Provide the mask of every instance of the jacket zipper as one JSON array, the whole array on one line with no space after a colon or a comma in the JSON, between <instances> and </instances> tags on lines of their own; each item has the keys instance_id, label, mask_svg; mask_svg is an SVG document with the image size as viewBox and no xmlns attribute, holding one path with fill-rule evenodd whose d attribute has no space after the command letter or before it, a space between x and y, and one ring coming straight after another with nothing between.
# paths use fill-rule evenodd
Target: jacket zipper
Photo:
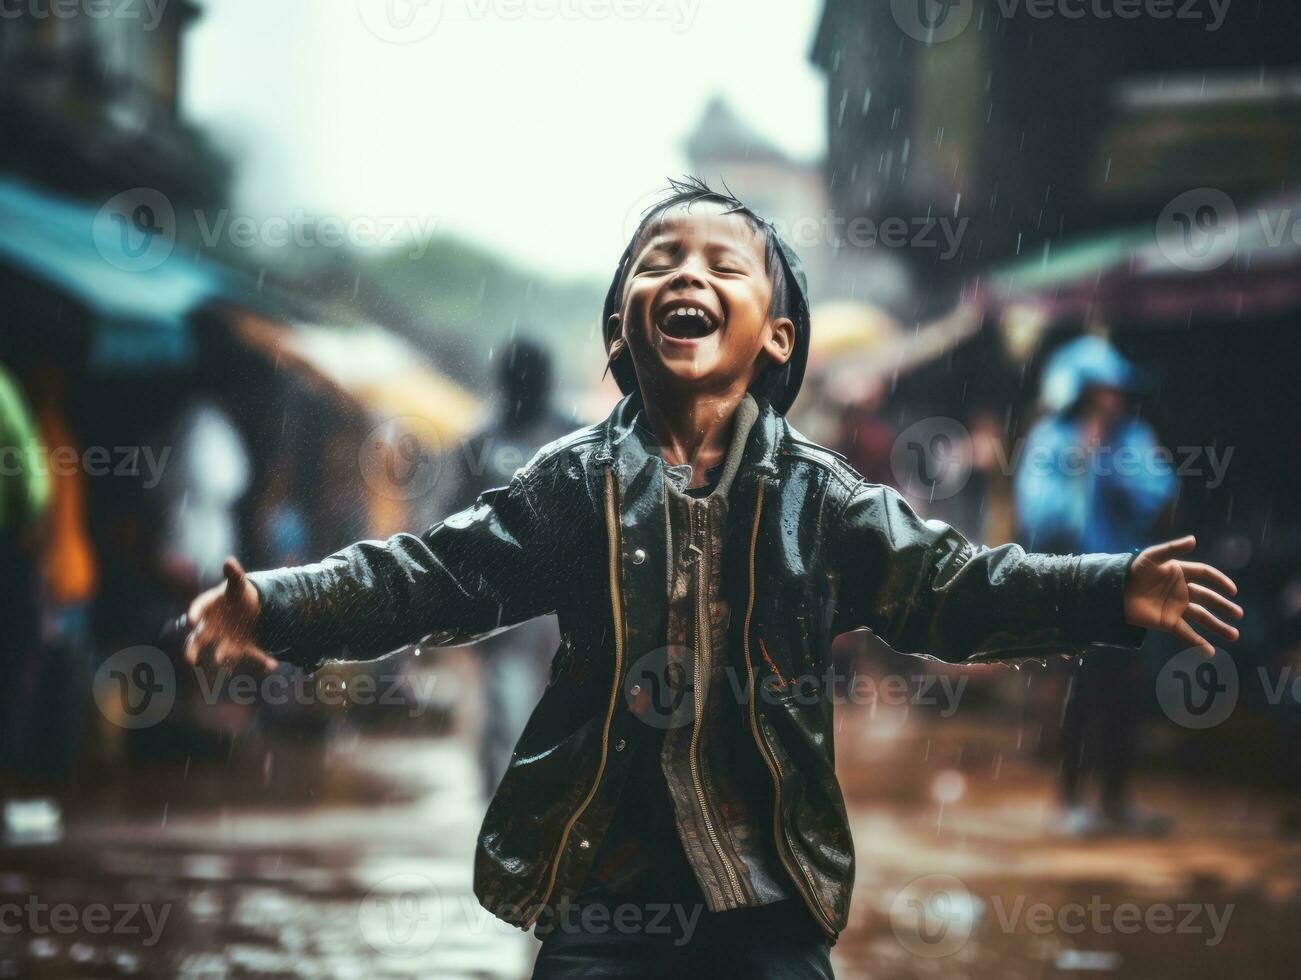
<instances>
[{"instance_id":1,"label":"jacket zipper","mask_svg":"<svg viewBox=\"0 0 1301 980\"><path fill-rule=\"evenodd\" d=\"M605 512L608 542L608 567L614 629L615 659L609 700L603 726L600 759L596 775L586 796L564 826L545 890L536 910L522 927L526 932L541 915L554 889L560 862L573 827L594 798L601 781L608 756L610 729L618 698L625 644L622 593L620 577L619 550L620 537L614 473L613 467L608 467L605 476L606 501Z\"/></svg>"},{"instance_id":2,"label":"jacket zipper","mask_svg":"<svg viewBox=\"0 0 1301 980\"><path fill-rule=\"evenodd\" d=\"M758 483L755 510L751 533L749 563L749 593L744 625L743 643L749 686L749 715L752 734L771 773L774 785L774 834L780 856L811 912L833 938L837 935L830 916L824 909L803 863L799 863L800 874L796 874L792 859L792 851L781 827L781 767L775 756L770 751L759 730L755 705L757 692L750 652L750 630L755 600L756 559L757 543L764 496L765 484L761 478Z\"/></svg>"},{"instance_id":3,"label":"jacket zipper","mask_svg":"<svg viewBox=\"0 0 1301 980\"><path fill-rule=\"evenodd\" d=\"M696 592L696 649L694 657L695 722L689 748L689 765L700 811L703 818L709 839L725 870L735 899L739 900L743 898L738 879L733 865L724 852L706 799L702 777L699 742L702 731L712 663L712 625L708 613L707 547L709 513L707 504L692 504L689 510L691 537L695 536L694 515L698 509L704 514L705 532L698 546L695 564Z\"/></svg>"}]
</instances>

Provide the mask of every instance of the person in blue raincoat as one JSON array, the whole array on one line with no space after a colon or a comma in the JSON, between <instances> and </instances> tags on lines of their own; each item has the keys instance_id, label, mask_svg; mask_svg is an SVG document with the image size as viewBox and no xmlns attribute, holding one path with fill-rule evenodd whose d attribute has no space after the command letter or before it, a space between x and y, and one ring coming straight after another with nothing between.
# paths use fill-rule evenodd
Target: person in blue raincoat
<instances>
[{"instance_id":1,"label":"person in blue raincoat","mask_svg":"<svg viewBox=\"0 0 1301 980\"><path fill-rule=\"evenodd\" d=\"M1170 452L1159 445L1154 429L1135 414L1133 400L1143 381L1140 372L1105 339L1091 334L1065 343L1049 358L1042 377L1041 400L1048 413L1030 431L1015 477L1014 492L1021 535L1027 549L1065 554L1132 551L1152 543L1159 514L1176 494L1176 478ZM1161 832L1168 824L1163 818L1140 812L1131 801L1130 783L1142 666L1138 658L1104 651L1076 662L1063 717L1061 787L1067 834L1088 836L1106 833ZM1096 808L1085 803L1084 786L1091 772L1097 775L1101 800Z\"/></svg>"}]
</instances>

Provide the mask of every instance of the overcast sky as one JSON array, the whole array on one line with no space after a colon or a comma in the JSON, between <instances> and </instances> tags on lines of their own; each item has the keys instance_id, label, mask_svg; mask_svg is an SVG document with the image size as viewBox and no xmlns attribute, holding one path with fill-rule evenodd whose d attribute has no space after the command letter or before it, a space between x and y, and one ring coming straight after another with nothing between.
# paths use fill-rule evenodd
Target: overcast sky
<instances>
[{"instance_id":1,"label":"overcast sky","mask_svg":"<svg viewBox=\"0 0 1301 980\"><path fill-rule=\"evenodd\" d=\"M711 94L722 93L755 128L796 156L814 158L823 151L823 83L806 58L822 0L486 0L234 0L202 0L206 12L188 35L184 77L185 113L237 156L235 208L260 219L305 210L344 218L396 219L459 234L498 249L522 263L563 276L605 275L624 244L624 216L646 193L687 167L680 148Z\"/></svg>"}]
</instances>

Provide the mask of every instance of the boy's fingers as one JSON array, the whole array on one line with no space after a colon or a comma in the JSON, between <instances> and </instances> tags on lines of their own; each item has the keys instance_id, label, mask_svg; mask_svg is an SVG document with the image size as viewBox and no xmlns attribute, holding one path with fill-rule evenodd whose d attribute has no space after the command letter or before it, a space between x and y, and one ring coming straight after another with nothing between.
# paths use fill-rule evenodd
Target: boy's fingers
<instances>
[{"instance_id":1,"label":"boy's fingers","mask_svg":"<svg viewBox=\"0 0 1301 980\"><path fill-rule=\"evenodd\" d=\"M1164 561L1177 555L1192 551L1196 544L1196 539L1192 534L1186 536L1157 544L1149 548L1149 557L1158 562Z\"/></svg>"},{"instance_id":2,"label":"boy's fingers","mask_svg":"<svg viewBox=\"0 0 1301 980\"><path fill-rule=\"evenodd\" d=\"M1214 655L1214 647L1202 637L1185 621L1181 619L1176 622L1171 629L1172 633L1190 647L1195 647L1208 657Z\"/></svg>"},{"instance_id":3,"label":"boy's fingers","mask_svg":"<svg viewBox=\"0 0 1301 980\"><path fill-rule=\"evenodd\" d=\"M223 563L223 571L226 581L226 596L234 600L242 598L245 572L237 559L233 556L228 556Z\"/></svg>"},{"instance_id":4,"label":"boy's fingers","mask_svg":"<svg viewBox=\"0 0 1301 980\"><path fill-rule=\"evenodd\" d=\"M1238 637L1237 629L1223 622L1217 618L1205 608L1195 603L1191 603L1184 614L1193 622L1229 641L1236 641Z\"/></svg>"},{"instance_id":5,"label":"boy's fingers","mask_svg":"<svg viewBox=\"0 0 1301 980\"><path fill-rule=\"evenodd\" d=\"M204 635L200 635L197 640L196 664L204 664L212 662L214 647L214 642L211 637Z\"/></svg>"},{"instance_id":6,"label":"boy's fingers","mask_svg":"<svg viewBox=\"0 0 1301 980\"><path fill-rule=\"evenodd\" d=\"M276 659L257 647L253 646L247 646L244 651L247 658L266 672L270 672L275 670L279 667L279 663Z\"/></svg>"},{"instance_id":7,"label":"boy's fingers","mask_svg":"<svg viewBox=\"0 0 1301 980\"><path fill-rule=\"evenodd\" d=\"M1190 583L1188 587L1190 596L1193 600L1208 608L1212 608L1218 612L1240 620L1245 616L1242 608L1217 592L1195 583Z\"/></svg>"},{"instance_id":8,"label":"boy's fingers","mask_svg":"<svg viewBox=\"0 0 1301 980\"><path fill-rule=\"evenodd\" d=\"M187 661L193 665L197 664L203 659L205 652L205 646L208 640L209 629L206 620L200 619L187 637L185 649Z\"/></svg>"},{"instance_id":9,"label":"boy's fingers","mask_svg":"<svg viewBox=\"0 0 1301 980\"><path fill-rule=\"evenodd\" d=\"M1179 562L1186 580L1213 583L1229 595L1237 595L1237 586L1226 574L1213 566L1199 562Z\"/></svg>"},{"instance_id":10,"label":"boy's fingers","mask_svg":"<svg viewBox=\"0 0 1301 980\"><path fill-rule=\"evenodd\" d=\"M186 616L186 624L192 631L201 621L212 601L209 589L196 596L188 606Z\"/></svg>"}]
</instances>

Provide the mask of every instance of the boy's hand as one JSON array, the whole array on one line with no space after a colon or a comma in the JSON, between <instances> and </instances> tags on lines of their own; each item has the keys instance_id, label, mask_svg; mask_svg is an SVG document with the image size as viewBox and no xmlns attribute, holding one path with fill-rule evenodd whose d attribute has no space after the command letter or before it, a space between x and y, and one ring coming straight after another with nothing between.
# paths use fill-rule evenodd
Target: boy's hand
<instances>
[{"instance_id":1,"label":"boy's hand","mask_svg":"<svg viewBox=\"0 0 1301 980\"><path fill-rule=\"evenodd\" d=\"M1189 536L1155 545L1140 552L1131 564L1125 587L1125 619L1130 625L1172 633L1190 646L1199 648L1207 657L1214 654L1214 646L1191 627L1196 624L1228 642L1238 639L1238 630L1220 619L1217 615L1241 619L1244 610L1220 593L1236 595L1237 587L1224 573L1207 564L1179 560L1177 556L1187 554L1196 546L1195 537Z\"/></svg>"},{"instance_id":2,"label":"boy's hand","mask_svg":"<svg viewBox=\"0 0 1301 980\"><path fill-rule=\"evenodd\" d=\"M267 672L278 668L278 661L257 645L255 641L260 602L257 590L247 578L239 562L233 557L228 557L222 567L227 581L202 593L193 600L188 609L187 621L191 628L184 650L185 659L190 664L206 663L235 665L241 661L247 661Z\"/></svg>"}]
</instances>

